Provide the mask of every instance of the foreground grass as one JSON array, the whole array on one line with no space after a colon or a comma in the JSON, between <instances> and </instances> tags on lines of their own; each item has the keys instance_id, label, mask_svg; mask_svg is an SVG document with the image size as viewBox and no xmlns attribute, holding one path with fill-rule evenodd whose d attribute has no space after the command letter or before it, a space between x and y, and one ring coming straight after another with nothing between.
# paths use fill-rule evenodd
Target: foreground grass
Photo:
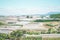
<instances>
[{"instance_id":1,"label":"foreground grass","mask_svg":"<svg viewBox=\"0 0 60 40\"><path fill-rule=\"evenodd\" d=\"M36 37L27 37L22 39L23 40L60 40L60 38L48 38Z\"/></svg>"},{"instance_id":2,"label":"foreground grass","mask_svg":"<svg viewBox=\"0 0 60 40\"><path fill-rule=\"evenodd\" d=\"M27 38L23 38L23 40L42 40L42 37L25 37Z\"/></svg>"},{"instance_id":3,"label":"foreground grass","mask_svg":"<svg viewBox=\"0 0 60 40\"><path fill-rule=\"evenodd\" d=\"M41 40L60 40L60 38L44 38Z\"/></svg>"}]
</instances>

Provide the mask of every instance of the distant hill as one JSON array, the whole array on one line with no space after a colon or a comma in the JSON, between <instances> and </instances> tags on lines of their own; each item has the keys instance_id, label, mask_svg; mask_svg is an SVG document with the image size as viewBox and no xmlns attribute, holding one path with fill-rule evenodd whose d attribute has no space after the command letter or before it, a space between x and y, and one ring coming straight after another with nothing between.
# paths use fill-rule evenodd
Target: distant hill
<instances>
[{"instance_id":1,"label":"distant hill","mask_svg":"<svg viewBox=\"0 0 60 40\"><path fill-rule=\"evenodd\" d=\"M49 12L45 15L57 14L60 14L60 12Z\"/></svg>"},{"instance_id":2,"label":"distant hill","mask_svg":"<svg viewBox=\"0 0 60 40\"><path fill-rule=\"evenodd\" d=\"M60 18L60 12L49 12L48 15L50 15L51 18Z\"/></svg>"},{"instance_id":3,"label":"distant hill","mask_svg":"<svg viewBox=\"0 0 60 40\"><path fill-rule=\"evenodd\" d=\"M33 14L36 16L43 16L55 14L60 14L60 12L49 12L45 14Z\"/></svg>"}]
</instances>

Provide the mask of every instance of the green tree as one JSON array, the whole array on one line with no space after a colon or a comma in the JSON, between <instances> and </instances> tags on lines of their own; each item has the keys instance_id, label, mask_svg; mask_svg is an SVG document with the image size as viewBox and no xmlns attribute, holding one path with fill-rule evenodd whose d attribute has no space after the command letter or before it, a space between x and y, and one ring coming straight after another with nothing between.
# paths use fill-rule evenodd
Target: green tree
<instances>
[{"instance_id":1,"label":"green tree","mask_svg":"<svg viewBox=\"0 0 60 40\"><path fill-rule=\"evenodd\" d=\"M58 14L51 14L50 17L53 18L60 18L60 13Z\"/></svg>"},{"instance_id":2,"label":"green tree","mask_svg":"<svg viewBox=\"0 0 60 40\"><path fill-rule=\"evenodd\" d=\"M10 35L12 39L16 40L20 40L24 33L21 29L21 31L19 30L18 30L11 32Z\"/></svg>"},{"instance_id":3,"label":"green tree","mask_svg":"<svg viewBox=\"0 0 60 40\"><path fill-rule=\"evenodd\" d=\"M49 28L47 33L49 34L56 33L57 33L57 30L54 28Z\"/></svg>"},{"instance_id":4,"label":"green tree","mask_svg":"<svg viewBox=\"0 0 60 40\"><path fill-rule=\"evenodd\" d=\"M3 33L0 33L0 40L4 40L7 39L7 34Z\"/></svg>"},{"instance_id":5,"label":"green tree","mask_svg":"<svg viewBox=\"0 0 60 40\"><path fill-rule=\"evenodd\" d=\"M28 18L29 18L29 16L25 17Z\"/></svg>"},{"instance_id":6,"label":"green tree","mask_svg":"<svg viewBox=\"0 0 60 40\"><path fill-rule=\"evenodd\" d=\"M60 34L60 27L57 29L57 33Z\"/></svg>"},{"instance_id":7,"label":"green tree","mask_svg":"<svg viewBox=\"0 0 60 40\"><path fill-rule=\"evenodd\" d=\"M2 25L6 25L2 22L0 22L0 26Z\"/></svg>"}]
</instances>

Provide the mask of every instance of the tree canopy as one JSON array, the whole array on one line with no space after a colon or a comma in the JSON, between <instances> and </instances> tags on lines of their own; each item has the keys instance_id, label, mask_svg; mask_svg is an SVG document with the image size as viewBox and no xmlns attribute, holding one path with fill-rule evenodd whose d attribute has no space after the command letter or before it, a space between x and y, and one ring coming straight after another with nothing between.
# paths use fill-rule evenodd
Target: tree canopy
<instances>
[{"instance_id":1,"label":"tree canopy","mask_svg":"<svg viewBox=\"0 0 60 40\"><path fill-rule=\"evenodd\" d=\"M5 25L5 23L1 22L0 21L0 26L3 25Z\"/></svg>"},{"instance_id":2,"label":"tree canopy","mask_svg":"<svg viewBox=\"0 0 60 40\"><path fill-rule=\"evenodd\" d=\"M50 17L53 18L60 18L60 13L58 14L51 14Z\"/></svg>"}]
</instances>

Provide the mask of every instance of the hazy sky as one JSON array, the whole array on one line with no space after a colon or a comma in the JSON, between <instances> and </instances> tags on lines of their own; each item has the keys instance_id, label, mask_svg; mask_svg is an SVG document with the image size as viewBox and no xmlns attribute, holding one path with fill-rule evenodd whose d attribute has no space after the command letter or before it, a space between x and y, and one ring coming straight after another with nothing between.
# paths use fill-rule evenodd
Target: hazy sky
<instances>
[{"instance_id":1,"label":"hazy sky","mask_svg":"<svg viewBox=\"0 0 60 40\"><path fill-rule=\"evenodd\" d=\"M43 14L53 11L60 12L60 0L0 0L0 15L15 15L28 14Z\"/></svg>"}]
</instances>

